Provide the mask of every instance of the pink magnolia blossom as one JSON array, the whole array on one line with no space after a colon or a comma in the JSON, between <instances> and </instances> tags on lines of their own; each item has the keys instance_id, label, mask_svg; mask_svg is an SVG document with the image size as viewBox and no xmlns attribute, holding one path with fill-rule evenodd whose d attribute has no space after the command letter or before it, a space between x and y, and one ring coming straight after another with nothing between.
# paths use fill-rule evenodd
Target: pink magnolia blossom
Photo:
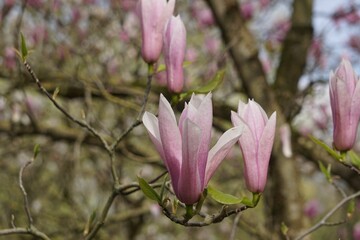
<instances>
[{"instance_id":1,"label":"pink magnolia blossom","mask_svg":"<svg viewBox=\"0 0 360 240\"><path fill-rule=\"evenodd\" d=\"M164 55L166 67L167 77L167 85L169 90L173 92L181 92L184 84L183 69L183 64L185 56L186 44L186 30L180 16L174 17L172 16L169 20L165 28L164 35Z\"/></svg>"},{"instance_id":2,"label":"pink magnolia blossom","mask_svg":"<svg viewBox=\"0 0 360 240\"><path fill-rule=\"evenodd\" d=\"M343 59L339 67L335 71L330 73L329 88L330 94L330 98L333 120L333 144L336 149L340 151L345 151L351 149L355 143L357 130L360 117L360 84L358 84L359 80L354 71L351 64L347 59Z\"/></svg>"},{"instance_id":3,"label":"pink magnolia blossom","mask_svg":"<svg viewBox=\"0 0 360 240\"><path fill-rule=\"evenodd\" d=\"M321 204L318 199L314 199L307 202L306 203L304 207L304 213L307 217L311 218L311 219L316 217L317 216L322 212L322 208Z\"/></svg>"},{"instance_id":4,"label":"pink magnolia blossom","mask_svg":"<svg viewBox=\"0 0 360 240\"><path fill-rule=\"evenodd\" d=\"M187 48L186 52L186 56L185 57L187 61L194 62L196 61L199 55L198 51L199 50L193 47L190 48Z\"/></svg>"},{"instance_id":5,"label":"pink magnolia blossom","mask_svg":"<svg viewBox=\"0 0 360 240\"><path fill-rule=\"evenodd\" d=\"M239 144L242 152L244 163L244 168L245 182L248 190L254 193L259 193L264 191L265 186L267 179L267 174L269 162L274 140L276 124L276 112L273 113L269 119L264 111L259 104L252 100L251 100L246 104L240 101L238 107L238 113L232 111L231 116L232 122L234 126L245 125L243 133L239 140Z\"/></svg>"},{"instance_id":6,"label":"pink magnolia blossom","mask_svg":"<svg viewBox=\"0 0 360 240\"><path fill-rule=\"evenodd\" d=\"M241 12L243 17L245 20L249 20L253 17L254 13L254 9L253 2L249 1L242 3L240 7Z\"/></svg>"},{"instance_id":7,"label":"pink magnolia blossom","mask_svg":"<svg viewBox=\"0 0 360 240\"><path fill-rule=\"evenodd\" d=\"M216 55L218 52L221 46L221 43L218 38L212 37L208 36L210 37L206 37L205 42L205 47L207 51L208 52L212 55Z\"/></svg>"},{"instance_id":8,"label":"pink magnolia blossom","mask_svg":"<svg viewBox=\"0 0 360 240\"><path fill-rule=\"evenodd\" d=\"M7 69L12 70L14 70L16 67L16 55L14 49L13 49L10 47L6 47L4 51L4 65Z\"/></svg>"},{"instance_id":9,"label":"pink magnolia blossom","mask_svg":"<svg viewBox=\"0 0 360 240\"><path fill-rule=\"evenodd\" d=\"M137 12L139 16L141 25L142 37L142 56L145 62L150 63L155 63L159 58L162 50L163 42L163 33L164 27L167 21L172 15L174 10L175 4L175 0L169 0L168 2L165 0L139 0L137 7Z\"/></svg>"},{"instance_id":10,"label":"pink magnolia blossom","mask_svg":"<svg viewBox=\"0 0 360 240\"><path fill-rule=\"evenodd\" d=\"M360 53L360 35L354 35L350 37L348 41L348 45L359 53Z\"/></svg>"},{"instance_id":11,"label":"pink magnolia blossom","mask_svg":"<svg viewBox=\"0 0 360 240\"><path fill-rule=\"evenodd\" d=\"M360 222L358 222L354 225L353 230L353 239L356 240L360 240Z\"/></svg>"},{"instance_id":12,"label":"pink magnolia blossom","mask_svg":"<svg viewBox=\"0 0 360 240\"><path fill-rule=\"evenodd\" d=\"M212 26L215 22L212 12L206 4L205 4L201 1L192 1L191 7L191 11L192 15L196 20L198 24L199 28L203 29L204 28Z\"/></svg>"},{"instance_id":13,"label":"pink magnolia blossom","mask_svg":"<svg viewBox=\"0 0 360 240\"><path fill-rule=\"evenodd\" d=\"M211 139L212 121L213 116L212 107L211 92L205 96L193 95L186 105L180 117L178 125L176 120L175 115L169 103L163 95L160 96L158 117L146 111L143 117L143 122L158 152L163 160L171 178L174 191L178 199L185 204L193 204L197 202L212 176L219 165L239 138L242 132L243 127L241 126L230 129L223 134L213 148L209 151Z\"/></svg>"},{"instance_id":14,"label":"pink magnolia blossom","mask_svg":"<svg viewBox=\"0 0 360 240\"><path fill-rule=\"evenodd\" d=\"M27 3L28 6L35 8L39 8L43 5L43 1L41 0L28 0Z\"/></svg>"}]
</instances>

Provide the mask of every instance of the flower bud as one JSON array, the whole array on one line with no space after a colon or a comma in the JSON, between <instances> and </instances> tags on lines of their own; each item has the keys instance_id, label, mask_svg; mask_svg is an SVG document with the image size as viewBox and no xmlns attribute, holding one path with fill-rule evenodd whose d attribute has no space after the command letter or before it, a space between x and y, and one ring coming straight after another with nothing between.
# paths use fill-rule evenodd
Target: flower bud
<instances>
[{"instance_id":1,"label":"flower bud","mask_svg":"<svg viewBox=\"0 0 360 240\"><path fill-rule=\"evenodd\" d=\"M244 170L245 182L248 190L254 193L259 193L263 192L267 181L267 174L270 157L274 141L276 122L276 113L274 112L268 120L268 118L265 112L259 104L250 99L248 104L239 101L238 112L232 112L231 115L232 122L234 126L245 124L244 131L239 140L239 144L242 152L244 163Z\"/></svg>"},{"instance_id":2,"label":"flower bud","mask_svg":"<svg viewBox=\"0 0 360 240\"><path fill-rule=\"evenodd\" d=\"M355 143L357 130L360 117L360 86L359 81L349 61L344 59L343 59L339 67L335 71L335 73L331 72L330 75L329 85L331 106L333 118L333 144L336 149L340 151L346 151L351 149Z\"/></svg>"},{"instance_id":3,"label":"flower bud","mask_svg":"<svg viewBox=\"0 0 360 240\"><path fill-rule=\"evenodd\" d=\"M167 85L169 90L173 92L181 92L184 84L183 69L183 64L185 56L186 42L186 29L179 15L178 17L171 17L168 22L165 28L164 35L164 54L166 67L167 77Z\"/></svg>"},{"instance_id":4,"label":"flower bud","mask_svg":"<svg viewBox=\"0 0 360 240\"><path fill-rule=\"evenodd\" d=\"M140 19L141 24L142 38L142 56L145 62L150 63L148 64L155 63L159 58L162 50L163 40L163 33L164 27L167 21L172 15L174 10L175 4L175 0L169 0L168 2L165 0L140 0L137 7L137 11Z\"/></svg>"}]
</instances>

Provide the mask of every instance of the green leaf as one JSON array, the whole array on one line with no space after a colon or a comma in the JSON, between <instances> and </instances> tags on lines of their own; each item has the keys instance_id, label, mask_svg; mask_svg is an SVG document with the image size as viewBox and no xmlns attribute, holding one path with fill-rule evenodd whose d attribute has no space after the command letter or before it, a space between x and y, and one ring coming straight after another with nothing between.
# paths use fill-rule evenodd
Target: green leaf
<instances>
[{"instance_id":1,"label":"green leaf","mask_svg":"<svg viewBox=\"0 0 360 240\"><path fill-rule=\"evenodd\" d=\"M156 73L158 73L166 70L166 65L164 64L159 64L156 69ZM191 65L191 62L189 61L185 61L184 60L183 65L184 68Z\"/></svg>"},{"instance_id":2,"label":"green leaf","mask_svg":"<svg viewBox=\"0 0 360 240\"><path fill-rule=\"evenodd\" d=\"M321 171L325 176L327 180L327 181L331 183L332 182L331 171L331 165L330 163L326 169L325 167L322 163L322 162L319 161L319 167Z\"/></svg>"},{"instance_id":3,"label":"green leaf","mask_svg":"<svg viewBox=\"0 0 360 240\"><path fill-rule=\"evenodd\" d=\"M216 89L222 82L224 78L225 73L225 69L220 69L215 75L206 85L198 88L197 89L193 89L183 93L181 93L178 95L174 95L172 101L172 103L176 104L181 101L190 96L194 93L199 94L205 94L210 92Z\"/></svg>"},{"instance_id":4,"label":"green leaf","mask_svg":"<svg viewBox=\"0 0 360 240\"><path fill-rule=\"evenodd\" d=\"M57 86L52 96L53 99L55 100L60 91L60 88L58 87Z\"/></svg>"},{"instance_id":5,"label":"green leaf","mask_svg":"<svg viewBox=\"0 0 360 240\"><path fill-rule=\"evenodd\" d=\"M92 227L96 217L96 210L94 210L89 217L84 228L83 234L86 235L89 233Z\"/></svg>"},{"instance_id":6,"label":"green leaf","mask_svg":"<svg viewBox=\"0 0 360 240\"><path fill-rule=\"evenodd\" d=\"M164 180L162 186L161 185L160 196L161 202L163 202L164 197L164 193L167 179L168 175L167 173L164 177Z\"/></svg>"},{"instance_id":7,"label":"green leaf","mask_svg":"<svg viewBox=\"0 0 360 240\"><path fill-rule=\"evenodd\" d=\"M220 69L215 75L206 85L199 88L194 91L196 93L207 93L212 91L216 89L222 82L224 78L225 74L225 69Z\"/></svg>"},{"instance_id":8,"label":"green leaf","mask_svg":"<svg viewBox=\"0 0 360 240\"><path fill-rule=\"evenodd\" d=\"M27 59L26 58L28 54L28 52L25 39L22 33L21 34L21 56L23 61Z\"/></svg>"},{"instance_id":9,"label":"green leaf","mask_svg":"<svg viewBox=\"0 0 360 240\"><path fill-rule=\"evenodd\" d=\"M360 169L360 158L355 152L351 150L351 151L348 152L348 154L350 158L351 162L356 168Z\"/></svg>"},{"instance_id":10,"label":"green leaf","mask_svg":"<svg viewBox=\"0 0 360 240\"><path fill-rule=\"evenodd\" d=\"M287 235L289 229L285 223L283 221L281 224L281 231L284 236L288 236Z\"/></svg>"},{"instance_id":11,"label":"green leaf","mask_svg":"<svg viewBox=\"0 0 360 240\"><path fill-rule=\"evenodd\" d=\"M160 205L161 201L160 197L156 192L144 179L138 176L138 182L141 189L145 196L152 200L153 200L157 201Z\"/></svg>"},{"instance_id":12,"label":"green leaf","mask_svg":"<svg viewBox=\"0 0 360 240\"><path fill-rule=\"evenodd\" d=\"M208 194L208 190L206 188L201 195L201 196L196 206L196 213L199 213L206 198Z\"/></svg>"},{"instance_id":13,"label":"green leaf","mask_svg":"<svg viewBox=\"0 0 360 240\"><path fill-rule=\"evenodd\" d=\"M338 152L334 150L326 144L320 140L312 136L309 136L311 140L320 146L330 154L331 156L340 161L342 161L343 156L341 156Z\"/></svg>"},{"instance_id":14,"label":"green leaf","mask_svg":"<svg viewBox=\"0 0 360 240\"><path fill-rule=\"evenodd\" d=\"M350 218L351 218L354 212L356 207L355 200L356 199L351 199L349 202L349 204L347 208L347 217Z\"/></svg>"},{"instance_id":15,"label":"green leaf","mask_svg":"<svg viewBox=\"0 0 360 240\"><path fill-rule=\"evenodd\" d=\"M242 199L240 199L232 195L224 193L213 188L209 186L207 189L207 193L216 201L222 204L230 205L234 204L238 204L242 202Z\"/></svg>"},{"instance_id":16,"label":"green leaf","mask_svg":"<svg viewBox=\"0 0 360 240\"><path fill-rule=\"evenodd\" d=\"M37 144L34 146L33 153L33 157L35 160L40 151L40 146L41 145Z\"/></svg>"}]
</instances>

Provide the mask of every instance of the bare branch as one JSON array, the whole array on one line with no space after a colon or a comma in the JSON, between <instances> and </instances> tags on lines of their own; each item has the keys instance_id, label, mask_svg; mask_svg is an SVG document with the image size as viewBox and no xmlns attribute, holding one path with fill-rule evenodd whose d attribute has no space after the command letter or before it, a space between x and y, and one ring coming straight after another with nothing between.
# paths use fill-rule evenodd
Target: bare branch
<instances>
[{"instance_id":1,"label":"bare branch","mask_svg":"<svg viewBox=\"0 0 360 240\"><path fill-rule=\"evenodd\" d=\"M68 119L80 126L86 129L99 139L102 143L105 149L110 153L110 149L108 144L104 138L92 127L86 122L84 121L79 120L75 118L62 107L42 85L40 81L37 77L36 75L29 64L25 59L23 63L25 66L32 78L35 82L40 90L43 92L59 111L63 113Z\"/></svg>"},{"instance_id":2,"label":"bare branch","mask_svg":"<svg viewBox=\"0 0 360 240\"><path fill-rule=\"evenodd\" d=\"M24 164L21 168L19 172L19 186L22 192L24 199L24 206L25 210L28 220L28 225L32 227L33 221L30 210L29 203L26 190L25 189L23 185L23 180L22 180L24 169L32 163L34 159L32 157L32 159Z\"/></svg>"},{"instance_id":3,"label":"bare branch","mask_svg":"<svg viewBox=\"0 0 360 240\"><path fill-rule=\"evenodd\" d=\"M294 239L296 240L300 240L304 238L306 236L323 226L332 226L335 224L339 224L344 223L344 221L340 221L336 223L330 223L326 221L340 208L346 203L351 200L356 198L356 197L360 196L360 191L357 192L345 198L341 201L324 216L320 221L310 228Z\"/></svg>"}]
</instances>

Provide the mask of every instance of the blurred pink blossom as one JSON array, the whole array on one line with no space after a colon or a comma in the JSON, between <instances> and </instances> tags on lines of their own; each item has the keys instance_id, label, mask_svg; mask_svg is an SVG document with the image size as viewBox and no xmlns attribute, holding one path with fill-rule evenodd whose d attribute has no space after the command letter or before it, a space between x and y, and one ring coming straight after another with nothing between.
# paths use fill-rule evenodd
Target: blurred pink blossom
<instances>
[{"instance_id":1,"label":"blurred pink blossom","mask_svg":"<svg viewBox=\"0 0 360 240\"><path fill-rule=\"evenodd\" d=\"M186 60L192 62L196 61L196 58L197 60L199 53L198 55L198 50L196 48L190 47L191 48L187 48L185 58Z\"/></svg>"},{"instance_id":2,"label":"blurred pink blossom","mask_svg":"<svg viewBox=\"0 0 360 240\"><path fill-rule=\"evenodd\" d=\"M331 17L336 24L340 24L338 23L342 20L350 24L356 24L360 22L360 17L359 13L356 8L357 7L352 6L348 9L344 9L343 5L342 7L341 5L332 15L332 17Z\"/></svg>"},{"instance_id":3,"label":"blurred pink blossom","mask_svg":"<svg viewBox=\"0 0 360 240\"><path fill-rule=\"evenodd\" d=\"M240 8L242 15L245 20L249 20L253 17L254 13L254 6L252 1L248 1L246 2L245 2L241 4Z\"/></svg>"},{"instance_id":4,"label":"blurred pink blossom","mask_svg":"<svg viewBox=\"0 0 360 240\"><path fill-rule=\"evenodd\" d=\"M68 55L69 51L68 47L66 45L62 44L60 46L59 44L56 50L57 56L57 57L60 61L64 61Z\"/></svg>"},{"instance_id":5,"label":"blurred pink blossom","mask_svg":"<svg viewBox=\"0 0 360 240\"><path fill-rule=\"evenodd\" d=\"M48 34L47 30L45 26L36 26L32 29L31 34L31 39L34 45L36 45L42 42L47 40L48 38Z\"/></svg>"},{"instance_id":6,"label":"blurred pink blossom","mask_svg":"<svg viewBox=\"0 0 360 240\"><path fill-rule=\"evenodd\" d=\"M196 20L198 24L199 28L203 28L211 26L215 23L214 18L211 11L203 2L199 1L193 1L192 5L191 6L191 11L192 15Z\"/></svg>"},{"instance_id":7,"label":"blurred pink blossom","mask_svg":"<svg viewBox=\"0 0 360 240\"><path fill-rule=\"evenodd\" d=\"M72 24L76 24L75 25L78 23L82 16L81 17L81 12L79 8L78 7L74 7L73 9L72 7L72 14L71 12L72 17L71 15L72 19Z\"/></svg>"},{"instance_id":8,"label":"blurred pink blossom","mask_svg":"<svg viewBox=\"0 0 360 240\"><path fill-rule=\"evenodd\" d=\"M16 55L14 49L13 49L10 47L6 47L4 51L4 64L6 68L10 70L14 70L16 67Z\"/></svg>"},{"instance_id":9,"label":"blurred pink blossom","mask_svg":"<svg viewBox=\"0 0 360 240\"><path fill-rule=\"evenodd\" d=\"M274 40L278 41L279 42L283 42L287 33L291 26L291 22L287 19L281 19L281 20L275 23L274 25L273 32L273 36Z\"/></svg>"},{"instance_id":10,"label":"blurred pink blossom","mask_svg":"<svg viewBox=\"0 0 360 240\"><path fill-rule=\"evenodd\" d=\"M220 48L220 40L218 38L214 37L207 37L205 40L205 46L207 51L212 55L216 55L218 52Z\"/></svg>"},{"instance_id":11,"label":"blurred pink blossom","mask_svg":"<svg viewBox=\"0 0 360 240\"><path fill-rule=\"evenodd\" d=\"M269 6L270 2L270 0L260 0L260 8L263 9Z\"/></svg>"},{"instance_id":12,"label":"blurred pink blossom","mask_svg":"<svg viewBox=\"0 0 360 240\"><path fill-rule=\"evenodd\" d=\"M54 10L55 12L60 10L62 3L62 1L60 0L54 0L52 8L53 12Z\"/></svg>"},{"instance_id":13,"label":"blurred pink blossom","mask_svg":"<svg viewBox=\"0 0 360 240\"><path fill-rule=\"evenodd\" d=\"M266 74L270 73L271 69L272 68L270 59L266 57L267 58L263 58L259 59L261 60L263 70Z\"/></svg>"},{"instance_id":14,"label":"blurred pink blossom","mask_svg":"<svg viewBox=\"0 0 360 240\"><path fill-rule=\"evenodd\" d=\"M321 213L322 210L320 202L316 199L313 199L307 202L306 203L304 209L304 213L307 217L311 218L311 219L316 217L317 215Z\"/></svg>"},{"instance_id":15,"label":"blurred pink blossom","mask_svg":"<svg viewBox=\"0 0 360 240\"><path fill-rule=\"evenodd\" d=\"M314 116L314 119L316 126L317 127L322 130L326 131L328 126L328 124L331 118L330 113L329 105L327 104L321 104L317 109L319 114Z\"/></svg>"},{"instance_id":16,"label":"blurred pink blossom","mask_svg":"<svg viewBox=\"0 0 360 240\"><path fill-rule=\"evenodd\" d=\"M83 0L83 2L82 0L83 4L95 4L95 0Z\"/></svg>"},{"instance_id":17,"label":"blurred pink blossom","mask_svg":"<svg viewBox=\"0 0 360 240\"><path fill-rule=\"evenodd\" d=\"M42 112L43 105L40 99L31 96L27 96L26 100L25 98L25 103L28 109L33 113L35 117L41 114Z\"/></svg>"},{"instance_id":18,"label":"blurred pink blossom","mask_svg":"<svg viewBox=\"0 0 360 240\"><path fill-rule=\"evenodd\" d=\"M13 6L15 4L16 0L5 0L4 6Z\"/></svg>"},{"instance_id":19,"label":"blurred pink blossom","mask_svg":"<svg viewBox=\"0 0 360 240\"><path fill-rule=\"evenodd\" d=\"M119 37L121 41L126 43L130 41L130 38L128 32L125 30L121 30L119 34Z\"/></svg>"},{"instance_id":20,"label":"blurred pink blossom","mask_svg":"<svg viewBox=\"0 0 360 240\"><path fill-rule=\"evenodd\" d=\"M150 212L152 216L156 217L160 216L160 215L162 211L161 207L157 204L152 204L150 207Z\"/></svg>"},{"instance_id":21,"label":"blurred pink blossom","mask_svg":"<svg viewBox=\"0 0 360 240\"><path fill-rule=\"evenodd\" d=\"M109 75L113 75L117 73L119 70L119 64L117 59L115 58L110 59L107 63L107 71Z\"/></svg>"},{"instance_id":22,"label":"blurred pink blossom","mask_svg":"<svg viewBox=\"0 0 360 240\"><path fill-rule=\"evenodd\" d=\"M323 43L322 39L318 38L317 39L313 39L312 44L309 51L310 56L312 56L315 60L316 62L322 66L326 65L325 64L325 59L323 55Z\"/></svg>"},{"instance_id":23,"label":"blurred pink blossom","mask_svg":"<svg viewBox=\"0 0 360 240\"><path fill-rule=\"evenodd\" d=\"M353 239L356 240L360 240L360 222L358 222L354 225L353 230Z\"/></svg>"},{"instance_id":24,"label":"blurred pink blossom","mask_svg":"<svg viewBox=\"0 0 360 240\"><path fill-rule=\"evenodd\" d=\"M126 38L129 38L129 40L133 38L137 38L139 33L138 19L135 13L127 13L122 26L122 31L125 33L119 33L124 35L120 36L125 38L122 40L126 40ZM125 36L126 35L128 36Z\"/></svg>"},{"instance_id":25,"label":"blurred pink blossom","mask_svg":"<svg viewBox=\"0 0 360 240\"><path fill-rule=\"evenodd\" d=\"M136 0L120 0L120 4L121 8L125 11L131 11L135 10L137 2Z\"/></svg>"},{"instance_id":26,"label":"blurred pink blossom","mask_svg":"<svg viewBox=\"0 0 360 240\"><path fill-rule=\"evenodd\" d=\"M166 71L163 71L156 73L155 77L155 81L160 85L162 86L166 86L167 84L167 76Z\"/></svg>"},{"instance_id":27,"label":"blurred pink blossom","mask_svg":"<svg viewBox=\"0 0 360 240\"><path fill-rule=\"evenodd\" d=\"M43 1L41 0L28 0L27 3L28 6L35 8L39 8L43 5Z\"/></svg>"},{"instance_id":28,"label":"blurred pink blossom","mask_svg":"<svg viewBox=\"0 0 360 240\"><path fill-rule=\"evenodd\" d=\"M350 37L348 43L349 46L360 53L360 35L354 35Z\"/></svg>"}]
</instances>

